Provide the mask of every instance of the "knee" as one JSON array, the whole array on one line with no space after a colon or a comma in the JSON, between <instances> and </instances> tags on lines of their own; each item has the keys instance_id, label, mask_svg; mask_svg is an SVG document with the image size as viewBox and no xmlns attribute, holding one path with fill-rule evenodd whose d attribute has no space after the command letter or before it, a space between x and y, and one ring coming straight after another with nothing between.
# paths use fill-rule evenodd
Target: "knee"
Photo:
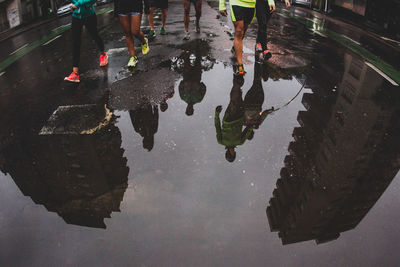
<instances>
[{"instance_id":1,"label":"knee","mask_svg":"<svg viewBox=\"0 0 400 267\"><path fill-rule=\"evenodd\" d=\"M235 37L241 39L243 39L244 35L244 30L242 29L235 29Z\"/></svg>"},{"instance_id":2,"label":"knee","mask_svg":"<svg viewBox=\"0 0 400 267\"><path fill-rule=\"evenodd\" d=\"M129 38L130 36L131 38L131 31L126 29L122 30L124 31L125 37Z\"/></svg>"},{"instance_id":3,"label":"knee","mask_svg":"<svg viewBox=\"0 0 400 267\"><path fill-rule=\"evenodd\" d=\"M139 37L140 35L140 30L133 30L132 33L132 35L136 36L134 37Z\"/></svg>"}]
</instances>

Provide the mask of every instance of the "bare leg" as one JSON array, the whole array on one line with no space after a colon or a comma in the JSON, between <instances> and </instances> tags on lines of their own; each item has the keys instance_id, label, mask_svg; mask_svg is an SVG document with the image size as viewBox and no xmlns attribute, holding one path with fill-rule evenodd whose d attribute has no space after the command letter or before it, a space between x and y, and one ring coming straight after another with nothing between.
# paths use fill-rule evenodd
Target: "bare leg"
<instances>
[{"instance_id":1,"label":"bare leg","mask_svg":"<svg viewBox=\"0 0 400 267\"><path fill-rule=\"evenodd\" d=\"M235 21L234 24L235 29L234 40L234 46L236 55L237 63L237 64L241 65L242 63L243 65L242 60L243 40L245 31L244 22L245 21Z\"/></svg>"},{"instance_id":2,"label":"bare leg","mask_svg":"<svg viewBox=\"0 0 400 267\"><path fill-rule=\"evenodd\" d=\"M165 28L166 21L167 15L167 9L165 8L166 9L162 9L162 27Z\"/></svg>"},{"instance_id":3,"label":"bare leg","mask_svg":"<svg viewBox=\"0 0 400 267\"><path fill-rule=\"evenodd\" d=\"M152 30L154 30L154 7L150 7L149 12L151 12L147 15L151 31Z\"/></svg>"},{"instance_id":4,"label":"bare leg","mask_svg":"<svg viewBox=\"0 0 400 267\"><path fill-rule=\"evenodd\" d=\"M125 37L128 49L131 57L133 57L135 56L134 45L134 41L132 37L131 29L130 24L131 26L131 17L129 16L120 16L119 19L120 22L125 34Z\"/></svg>"},{"instance_id":5,"label":"bare leg","mask_svg":"<svg viewBox=\"0 0 400 267\"><path fill-rule=\"evenodd\" d=\"M143 45L145 42L144 35L142 31L140 30L142 14L137 14L139 15L131 16L131 23L130 28L131 26L131 31L132 35L133 35L140 40Z\"/></svg>"},{"instance_id":6,"label":"bare leg","mask_svg":"<svg viewBox=\"0 0 400 267\"><path fill-rule=\"evenodd\" d=\"M194 6L195 6L196 16L196 31L199 32L200 32L200 27L199 23L202 11L202 0L197 0Z\"/></svg>"}]
</instances>

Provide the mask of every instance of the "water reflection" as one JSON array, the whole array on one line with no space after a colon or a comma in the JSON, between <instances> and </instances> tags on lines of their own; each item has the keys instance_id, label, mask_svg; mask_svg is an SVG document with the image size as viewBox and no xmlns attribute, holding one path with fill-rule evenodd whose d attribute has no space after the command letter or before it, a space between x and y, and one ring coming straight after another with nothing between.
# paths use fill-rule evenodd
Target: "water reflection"
<instances>
[{"instance_id":1,"label":"water reflection","mask_svg":"<svg viewBox=\"0 0 400 267\"><path fill-rule=\"evenodd\" d=\"M206 88L205 84L201 80L202 71L201 60L201 55L196 53L193 65L191 62L191 54L187 52L184 53L183 74L182 73L183 79L179 85L179 94L181 99L187 103L187 106L185 114L189 116L193 115L194 111L194 104L200 103L203 99L206 93Z\"/></svg>"},{"instance_id":2,"label":"water reflection","mask_svg":"<svg viewBox=\"0 0 400 267\"><path fill-rule=\"evenodd\" d=\"M250 89L246 94L244 100L245 119L244 124L246 126L252 126L256 129L258 129L268 115L274 111L274 107L272 107L263 111L262 108L265 98L264 91L262 85L262 79L265 83L268 79L269 75L268 69L266 65L258 64L254 64L254 74L253 83Z\"/></svg>"},{"instance_id":3,"label":"water reflection","mask_svg":"<svg viewBox=\"0 0 400 267\"><path fill-rule=\"evenodd\" d=\"M271 231L278 231L283 244L287 244L316 239L317 244L337 239L341 233L355 228L374 205L389 185L400 168L400 145L398 141L400 136L399 109L400 93L382 77L361 60L346 53L344 63L344 75L337 89L324 95L319 89L314 89L312 94L304 94L302 101L307 111L299 111L298 118L301 127L295 128L293 134L295 141L289 144L289 154L285 159L285 167L281 169L281 176L278 180L267 210L268 219Z\"/></svg>"},{"instance_id":4,"label":"water reflection","mask_svg":"<svg viewBox=\"0 0 400 267\"><path fill-rule=\"evenodd\" d=\"M107 113L103 103L98 105L78 106L65 109L65 114L61 117L62 123L53 122L51 123L64 126L56 127L53 132L48 132L38 135L28 136L15 140L0 151L2 160L0 167L1 171L10 175L23 194L32 198L35 203L43 205L48 211L55 212L64 219L65 223L98 228L106 228L103 218L110 218L112 212L118 211L127 187L127 180L129 169L121 147L121 135L119 129L111 122L101 127L93 134L82 134L72 133L69 129L80 129L82 121L86 120L87 114L91 114L91 121L101 122ZM112 115L111 121L115 120L116 116ZM79 114L83 114L79 120Z\"/></svg>"},{"instance_id":5,"label":"water reflection","mask_svg":"<svg viewBox=\"0 0 400 267\"><path fill-rule=\"evenodd\" d=\"M154 136L158 129L158 122L159 118L158 109L158 105L154 105L147 99L143 99L136 109L129 112L131 119L131 121L135 131L140 134L143 138L143 148L151 151L154 145ZM162 103L166 103L166 101Z\"/></svg>"},{"instance_id":6,"label":"water reflection","mask_svg":"<svg viewBox=\"0 0 400 267\"><path fill-rule=\"evenodd\" d=\"M254 137L254 129L258 129L268 115L274 112L274 107L264 110L262 110L265 98L264 94L264 90L262 86L262 80L267 81L269 75L267 66L260 64L254 64L254 73L253 84L243 99L243 93L241 88L244 83L243 77L233 77L233 86L230 92L230 101L224 115L221 124L220 115L223 106L216 107L215 112L215 120L214 118L217 139L218 143L224 146L226 150L225 157L228 162L233 162L236 157L236 147L242 145L248 140L252 140Z\"/></svg>"},{"instance_id":7,"label":"water reflection","mask_svg":"<svg viewBox=\"0 0 400 267\"><path fill-rule=\"evenodd\" d=\"M182 76L182 80L179 85L179 95L182 100L187 103L185 114L190 117L194 112L194 105L202 101L206 93L206 87L202 80L202 72L211 70L213 68L215 61L210 55L210 51L211 47L207 41L202 39L197 39L183 45L182 48L185 51L178 57L173 59L171 65L172 69L183 75Z\"/></svg>"},{"instance_id":8,"label":"water reflection","mask_svg":"<svg viewBox=\"0 0 400 267\"><path fill-rule=\"evenodd\" d=\"M222 106L216 107L214 121L215 123L216 135L218 143L224 146L226 150L225 157L228 162L233 162L236 157L236 153L235 148L240 145L244 144L246 140L251 140L254 134L252 125L247 126L243 129L245 119L244 104L242 96L242 87L244 82L243 77L238 76L234 76L233 81L233 86L230 92L230 101L228 107L227 107L221 123L220 117L220 113L222 110Z\"/></svg>"}]
</instances>

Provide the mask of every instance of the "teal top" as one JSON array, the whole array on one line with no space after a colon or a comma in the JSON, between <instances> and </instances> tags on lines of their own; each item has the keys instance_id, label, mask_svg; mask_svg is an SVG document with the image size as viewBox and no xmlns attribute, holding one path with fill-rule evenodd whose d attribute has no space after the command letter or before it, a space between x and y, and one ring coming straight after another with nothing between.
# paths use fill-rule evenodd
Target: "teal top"
<instances>
[{"instance_id":1,"label":"teal top","mask_svg":"<svg viewBox=\"0 0 400 267\"><path fill-rule=\"evenodd\" d=\"M244 121L244 116L236 120L228 122L225 120L226 114L225 115L222 122L222 129L221 124L219 116L220 112L215 112L215 121L216 135L218 143L228 148L235 147L244 144L249 137L253 131L253 126L247 126L242 133L242 129Z\"/></svg>"},{"instance_id":2,"label":"teal top","mask_svg":"<svg viewBox=\"0 0 400 267\"><path fill-rule=\"evenodd\" d=\"M86 18L95 14L95 11L93 5L95 4L96 0L71 0L72 4L73 4L78 8L72 11L72 17L79 19L81 19Z\"/></svg>"}]
</instances>

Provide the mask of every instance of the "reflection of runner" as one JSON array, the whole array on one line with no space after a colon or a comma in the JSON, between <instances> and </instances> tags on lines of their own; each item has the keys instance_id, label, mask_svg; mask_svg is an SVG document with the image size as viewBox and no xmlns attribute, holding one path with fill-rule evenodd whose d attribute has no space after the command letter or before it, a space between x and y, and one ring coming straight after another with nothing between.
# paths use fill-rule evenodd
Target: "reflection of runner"
<instances>
[{"instance_id":1,"label":"reflection of runner","mask_svg":"<svg viewBox=\"0 0 400 267\"><path fill-rule=\"evenodd\" d=\"M256 0L256 14L258 26L258 30L255 50L256 56L259 60L265 60L269 59L272 55L269 51L267 47L267 25L270 18L272 14L276 9L274 0ZM286 7L289 8L290 4L289 0L285 0Z\"/></svg>"},{"instance_id":2,"label":"reflection of runner","mask_svg":"<svg viewBox=\"0 0 400 267\"><path fill-rule=\"evenodd\" d=\"M160 103L160 108L161 112L165 112L168 108L167 100L172 98L174 96L175 90L174 92L174 87L171 87L171 91L167 92L164 97Z\"/></svg>"},{"instance_id":3,"label":"reflection of runner","mask_svg":"<svg viewBox=\"0 0 400 267\"><path fill-rule=\"evenodd\" d=\"M236 157L236 152L235 150L236 146L244 144L246 140L250 140L253 136L253 126L248 126L242 131L243 124L245 119L244 108L244 103L242 97L242 92L241 87L244 82L242 77L235 77L233 81L233 87L230 93L230 102L227 108L222 121L222 126L220 120L219 115L222 110L222 106L218 106L215 111L215 122L216 134L218 143L225 146L226 152L225 157L229 162L233 162Z\"/></svg>"},{"instance_id":4,"label":"reflection of runner","mask_svg":"<svg viewBox=\"0 0 400 267\"><path fill-rule=\"evenodd\" d=\"M155 8L160 8L161 10L161 19L162 25L161 23L160 33L161 35L165 35L166 33L165 29L166 17L167 19L168 0L149 0L149 14L147 15L150 27L150 30L148 36L151 37L155 37L154 18L154 12Z\"/></svg>"},{"instance_id":5,"label":"reflection of runner","mask_svg":"<svg viewBox=\"0 0 400 267\"><path fill-rule=\"evenodd\" d=\"M188 104L186 110L186 115L190 116L193 115L194 109L194 104L199 103L203 100L206 92L206 88L205 84L201 80L202 71L201 60L201 55L197 54L193 65L191 64L190 59L190 53L185 53L184 60L183 75L183 79L179 85L179 93L182 100Z\"/></svg>"},{"instance_id":6,"label":"reflection of runner","mask_svg":"<svg viewBox=\"0 0 400 267\"><path fill-rule=\"evenodd\" d=\"M201 15L202 7L202 0L183 0L184 10L184 19L185 33L184 40L189 40L190 38L189 28L190 14L190 8L192 2L193 4L195 9L196 15L196 32L199 33L200 33L200 25L199 23Z\"/></svg>"},{"instance_id":7,"label":"reflection of runner","mask_svg":"<svg viewBox=\"0 0 400 267\"><path fill-rule=\"evenodd\" d=\"M145 38L143 33L140 29L143 10L143 0L114 0L114 16L118 17L125 34L125 37L129 52L131 57L127 65L129 67L135 67L138 62L137 56L135 56L134 46L134 42L133 35L140 40L142 44L142 50L143 56L149 52L148 40Z\"/></svg>"},{"instance_id":8,"label":"reflection of runner","mask_svg":"<svg viewBox=\"0 0 400 267\"><path fill-rule=\"evenodd\" d=\"M262 112L262 106L264 102L264 91L262 87L262 70L265 69L263 65L255 64L254 67L254 77L253 84L249 91L246 94L244 101L245 116L244 125L247 126L251 125L257 130L267 116L269 114L274 111L273 107ZM265 77L265 82L269 77Z\"/></svg>"},{"instance_id":9,"label":"reflection of runner","mask_svg":"<svg viewBox=\"0 0 400 267\"><path fill-rule=\"evenodd\" d=\"M130 111L130 115L133 126L136 132L140 134L143 138L143 147L149 151L153 149L154 143L154 136L158 129L158 121L159 117L158 110L158 106L154 106L149 102L142 104L139 108L134 110Z\"/></svg>"},{"instance_id":10,"label":"reflection of runner","mask_svg":"<svg viewBox=\"0 0 400 267\"><path fill-rule=\"evenodd\" d=\"M234 43L232 50L235 54L236 58L236 62L234 66L234 74L236 75L243 76L245 73L242 60L243 46L243 42L244 36L248 27L254 19L255 13L255 8L256 0L230 0L231 17L235 28ZM219 9L222 16L227 16L225 4L225 0L219 0Z\"/></svg>"},{"instance_id":11,"label":"reflection of runner","mask_svg":"<svg viewBox=\"0 0 400 267\"><path fill-rule=\"evenodd\" d=\"M64 78L65 81L76 82L80 82L79 75L80 50L81 40L81 34L83 26L85 27L91 37L96 43L98 47L101 52L100 61L100 66L106 66L108 63L108 57L106 53L104 48L104 44L98 33L97 28L97 17L93 6L96 1L94 0L72 0L73 5L72 8L73 9L72 16L72 24L71 28L73 43L73 69L72 73L68 76Z\"/></svg>"}]
</instances>

